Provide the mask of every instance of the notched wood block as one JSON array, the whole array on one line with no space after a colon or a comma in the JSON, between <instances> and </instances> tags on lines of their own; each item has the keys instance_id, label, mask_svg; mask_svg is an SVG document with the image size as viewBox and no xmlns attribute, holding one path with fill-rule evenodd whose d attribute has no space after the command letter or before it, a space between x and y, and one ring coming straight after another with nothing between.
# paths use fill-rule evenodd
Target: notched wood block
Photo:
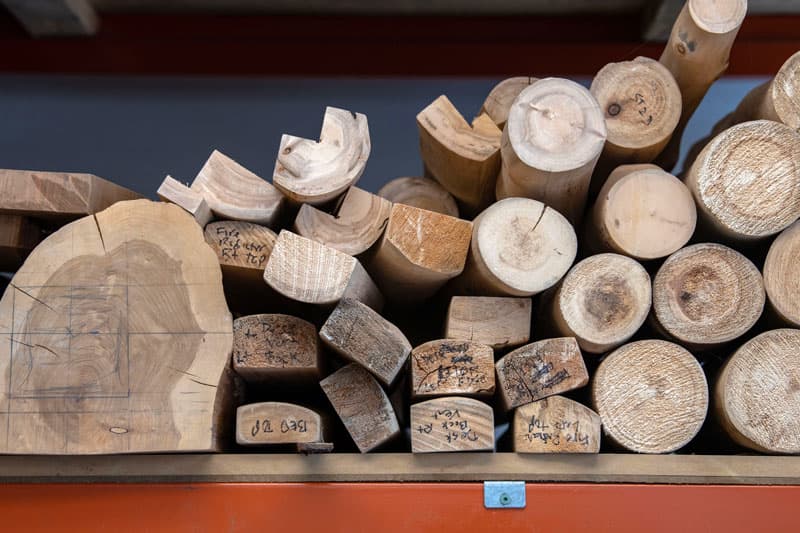
<instances>
[{"instance_id":1,"label":"notched wood block","mask_svg":"<svg viewBox=\"0 0 800 533\"><path fill-rule=\"evenodd\" d=\"M200 193L191 189L187 186L168 175L159 187L157 193L161 200L173 203L187 211L197 222L203 228L214 218L210 208Z\"/></svg>"}]
</instances>

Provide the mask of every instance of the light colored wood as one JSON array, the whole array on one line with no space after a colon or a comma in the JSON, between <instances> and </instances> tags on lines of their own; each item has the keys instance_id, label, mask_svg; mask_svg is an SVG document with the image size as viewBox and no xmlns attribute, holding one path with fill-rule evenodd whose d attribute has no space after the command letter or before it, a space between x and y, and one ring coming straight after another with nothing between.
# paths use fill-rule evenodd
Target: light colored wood
<instances>
[{"instance_id":1,"label":"light colored wood","mask_svg":"<svg viewBox=\"0 0 800 533\"><path fill-rule=\"evenodd\" d=\"M343 298L320 329L319 336L325 345L346 359L359 364L368 370L383 383L388 386L394 382L407 361L412 348L402 331L371 308L356 300Z\"/></svg>"},{"instance_id":2,"label":"light colored wood","mask_svg":"<svg viewBox=\"0 0 800 533\"><path fill-rule=\"evenodd\" d=\"M388 182L378 191L378 195L394 203L399 203L459 218L459 211L456 202L452 195L433 179L417 177L400 177Z\"/></svg>"},{"instance_id":3,"label":"light colored wood","mask_svg":"<svg viewBox=\"0 0 800 533\"><path fill-rule=\"evenodd\" d=\"M476 399L451 396L433 399L412 405L410 409L411 443L412 453L460 452L469 451L494 451L494 419L492 407Z\"/></svg>"},{"instance_id":4,"label":"light colored wood","mask_svg":"<svg viewBox=\"0 0 800 533\"><path fill-rule=\"evenodd\" d=\"M292 316L280 314L259 314L237 318L233 324L233 370L249 384L259 385L280 385L317 382L322 378L323 354L314 325L302 319Z\"/></svg>"},{"instance_id":5,"label":"light colored wood","mask_svg":"<svg viewBox=\"0 0 800 533\"><path fill-rule=\"evenodd\" d=\"M217 218L250 222L275 228L284 206L284 197L274 186L221 152L214 150L194 180L190 188L202 196Z\"/></svg>"},{"instance_id":6,"label":"light colored wood","mask_svg":"<svg viewBox=\"0 0 800 533\"><path fill-rule=\"evenodd\" d=\"M461 213L470 218L493 202L495 182L500 166L500 141L501 131L487 115L479 115L470 126L446 96L442 95L417 115L417 122L420 138L420 153L426 169L459 203Z\"/></svg>"},{"instance_id":7,"label":"light colored wood","mask_svg":"<svg viewBox=\"0 0 800 533\"><path fill-rule=\"evenodd\" d=\"M538 78L527 76L519 76L505 79L495 85L487 96L481 108L480 113L484 113L490 117L501 131L505 126L512 103L524 89L538 80Z\"/></svg>"},{"instance_id":8,"label":"light colored wood","mask_svg":"<svg viewBox=\"0 0 800 533\"><path fill-rule=\"evenodd\" d=\"M507 411L530 402L585 386L590 379L577 342L574 338L555 338L534 342L514 350L495 363L501 407Z\"/></svg>"},{"instance_id":9,"label":"light colored wood","mask_svg":"<svg viewBox=\"0 0 800 533\"><path fill-rule=\"evenodd\" d=\"M523 197L535 199L558 211L573 223L579 222L582 216L593 170L606 140L606 125L598 103L585 87L569 80L557 78L545 78L534 83L521 92L511 108L501 141L502 165L496 188L496 198Z\"/></svg>"},{"instance_id":10,"label":"light colored wood","mask_svg":"<svg viewBox=\"0 0 800 533\"><path fill-rule=\"evenodd\" d=\"M102 212L70 223L42 241L14 277L0 304L0 346L5 357L0 358L0 375L10 376L0 387L0 453L84 454L216 450L232 421L222 419L233 396L226 383L232 340L232 320L224 299L219 266L213 252L205 245L201 229L185 211L171 204L140 200L118 203Z\"/></svg>"},{"instance_id":11,"label":"light colored wood","mask_svg":"<svg viewBox=\"0 0 800 533\"><path fill-rule=\"evenodd\" d=\"M763 269L763 278L767 299L772 310L788 325L792 327L800 327L800 222L795 222L780 234L772 243L767 254Z\"/></svg>"},{"instance_id":12,"label":"light colored wood","mask_svg":"<svg viewBox=\"0 0 800 533\"><path fill-rule=\"evenodd\" d=\"M261 279L278 236L268 228L252 223L228 220L224 221L213 222L205 226L204 235L206 242L216 253L224 275L228 277L234 277L250 281L254 279Z\"/></svg>"},{"instance_id":13,"label":"light colored wood","mask_svg":"<svg viewBox=\"0 0 800 533\"><path fill-rule=\"evenodd\" d=\"M591 387L593 405L601 418L605 435L619 446L636 453L669 453L678 450L690 442L700 430L708 410L709 394L705 376L696 358L681 346L662 340L643 340L624 345L604 358L593 377Z\"/></svg>"},{"instance_id":14,"label":"light colored wood","mask_svg":"<svg viewBox=\"0 0 800 533\"><path fill-rule=\"evenodd\" d=\"M27 217L15 215L6 215L0 214L0 271L13 271L19 268L25 259L40 241L42 236L42 232L38 225Z\"/></svg>"},{"instance_id":15,"label":"light colored wood","mask_svg":"<svg viewBox=\"0 0 800 533\"><path fill-rule=\"evenodd\" d=\"M484 398L493 396L495 389L494 351L490 346L470 341L442 339L427 342L414 348L412 352L410 365L411 399L415 400L450 395L460 395Z\"/></svg>"},{"instance_id":16,"label":"light colored wood","mask_svg":"<svg viewBox=\"0 0 800 533\"><path fill-rule=\"evenodd\" d=\"M762 333L741 346L726 362L717 379L714 400L715 412L722 427L735 442L750 449L766 453L800 454L800 397L797 393L800 388L800 363L797 354L800 343L800 331L793 329L778 329Z\"/></svg>"},{"instance_id":17,"label":"light colored wood","mask_svg":"<svg viewBox=\"0 0 800 533\"><path fill-rule=\"evenodd\" d=\"M173 203L187 211L197 222L201 227L205 227L213 218L213 213L201 194L168 175L159 187L157 193L161 200Z\"/></svg>"},{"instance_id":18,"label":"light colored wood","mask_svg":"<svg viewBox=\"0 0 800 533\"><path fill-rule=\"evenodd\" d=\"M470 251L464 271L458 282L469 294L507 296L532 296L550 288L562 278L575 260L578 246L576 234L570 222L557 211L536 200L525 198L507 198L497 202L485 210L473 221Z\"/></svg>"},{"instance_id":19,"label":"light colored wood","mask_svg":"<svg viewBox=\"0 0 800 533\"><path fill-rule=\"evenodd\" d=\"M94 35L98 31L99 25L99 19L89 0L1 0L0 4L4 5L9 11L25 28L34 37L53 37L86 36Z\"/></svg>"},{"instance_id":20,"label":"light colored wood","mask_svg":"<svg viewBox=\"0 0 800 533\"><path fill-rule=\"evenodd\" d=\"M464 268L472 231L472 222L401 204L394 203L386 230L369 265L370 272L388 299L405 303L422 300L434 294L444 283L460 274Z\"/></svg>"},{"instance_id":21,"label":"light colored wood","mask_svg":"<svg viewBox=\"0 0 800 533\"><path fill-rule=\"evenodd\" d=\"M514 411L512 449L517 453L599 453L601 438L601 421L599 415L587 407L575 401L556 395L523 405Z\"/></svg>"},{"instance_id":22,"label":"light colored wood","mask_svg":"<svg viewBox=\"0 0 800 533\"><path fill-rule=\"evenodd\" d=\"M444 337L452 339L470 341L488 345L496 350L515 347L527 343L530 338L532 305L530 298L463 296L455 296L451 299L447 314Z\"/></svg>"},{"instance_id":23,"label":"light colored wood","mask_svg":"<svg viewBox=\"0 0 800 533\"><path fill-rule=\"evenodd\" d=\"M703 243L686 247L673 254L662 264L653 281L653 317L657 326L665 333L679 342L697 349L711 348L738 338L753 327L762 313L765 301L765 291L761 274L749 259L732 249L716 243Z\"/></svg>"},{"instance_id":24,"label":"light colored wood","mask_svg":"<svg viewBox=\"0 0 800 533\"><path fill-rule=\"evenodd\" d=\"M607 253L588 257L574 266L565 277L552 299L551 310L555 327L561 335L575 337L582 351L598 354L608 351L625 343L635 334L647 319L651 306L651 283L650 276L641 264L628 257L616 254Z\"/></svg>"},{"instance_id":25,"label":"light colored wood","mask_svg":"<svg viewBox=\"0 0 800 533\"><path fill-rule=\"evenodd\" d=\"M685 180L696 201L699 220L703 228L717 237L734 242L751 242L780 232L800 217L800 133L783 124L764 120L736 124L715 137L700 153L689 170Z\"/></svg>"},{"instance_id":26,"label":"light colored wood","mask_svg":"<svg viewBox=\"0 0 800 533\"><path fill-rule=\"evenodd\" d=\"M293 202L320 205L336 198L357 182L364 170L371 148L367 117L362 114L332 107L326 107L319 142L283 134L273 174L273 183L279 189Z\"/></svg>"},{"instance_id":27,"label":"light colored wood","mask_svg":"<svg viewBox=\"0 0 800 533\"><path fill-rule=\"evenodd\" d=\"M238 407L236 413L236 444L247 446L279 445L284 444L315 443L324 441L326 431L323 421L319 414L312 410L298 405L281 402L265 402L245 405Z\"/></svg>"},{"instance_id":28,"label":"light colored wood","mask_svg":"<svg viewBox=\"0 0 800 533\"><path fill-rule=\"evenodd\" d=\"M387 200L356 187L350 187L336 213L329 214L308 204L302 204L294 223L294 231L300 235L350 255L356 256L365 252L380 238L387 225L392 204Z\"/></svg>"},{"instance_id":29,"label":"light colored wood","mask_svg":"<svg viewBox=\"0 0 800 533\"><path fill-rule=\"evenodd\" d=\"M351 363L332 374L319 383L361 453L369 452L400 435L400 429L395 412L386 394L372 375L358 364Z\"/></svg>"},{"instance_id":30,"label":"light colored wood","mask_svg":"<svg viewBox=\"0 0 800 533\"><path fill-rule=\"evenodd\" d=\"M355 258L309 239L304 238L283 229L278 236L264 271L264 281L277 292L293 300L312 304L334 306L343 298L349 297L357 299L375 309L380 309L383 304L383 297L365 270Z\"/></svg>"},{"instance_id":31,"label":"light colored wood","mask_svg":"<svg viewBox=\"0 0 800 533\"><path fill-rule=\"evenodd\" d=\"M586 224L586 246L595 251L611 251L642 260L658 259L670 255L685 245L693 235L697 220L696 208L691 192L680 180L655 165L621 165L612 172L602 189L592 210L591 222Z\"/></svg>"}]
</instances>

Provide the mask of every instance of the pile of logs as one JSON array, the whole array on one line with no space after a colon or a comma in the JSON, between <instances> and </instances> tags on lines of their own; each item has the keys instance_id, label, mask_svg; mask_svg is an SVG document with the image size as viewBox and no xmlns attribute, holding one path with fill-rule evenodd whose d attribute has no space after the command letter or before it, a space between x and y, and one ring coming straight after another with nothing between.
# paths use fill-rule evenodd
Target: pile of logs
<instances>
[{"instance_id":1,"label":"pile of logs","mask_svg":"<svg viewBox=\"0 0 800 533\"><path fill-rule=\"evenodd\" d=\"M270 183L215 150L189 186L167 175L156 204L93 176L0 170L0 235L5 270L19 268L0 302L0 409L0 453L95 453L229 450L250 447L318 453L344 451L579 453L620 450L643 453L756 451L800 454L800 94L800 52L791 57L771 81L757 88L693 150L681 174L671 174L684 127L712 83L725 71L731 46L746 13L746 0L687 0L659 61L643 57L604 66L588 88L566 79L523 77L505 79L492 90L471 125L443 94L416 116L425 177L397 177L375 194L356 187L371 151L367 116L342 109L326 109L319 140L282 136Z\"/></svg>"}]
</instances>

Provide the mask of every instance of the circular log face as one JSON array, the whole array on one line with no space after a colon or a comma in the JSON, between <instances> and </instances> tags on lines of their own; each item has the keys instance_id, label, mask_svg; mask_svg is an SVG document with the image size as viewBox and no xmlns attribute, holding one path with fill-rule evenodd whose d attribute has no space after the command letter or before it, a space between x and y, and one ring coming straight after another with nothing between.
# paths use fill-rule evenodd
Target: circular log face
<instances>
[{"instance_id":1,"label":"circular log face","mask_svg":"<svg viewBox=\"0 0 800 533\"><path fill-rule=\"evenodd\" d=\"M796 130L800 129L800 52L797 52L788 59L776 75L770 88L773 107L778 119L783 123Z\"/></svg>"},{"instance_id":2,"label":"circular log face","mask_svg":"<svg viewBox=\"0 0 800 533\"><path fill-rule=\"evenodd\" d=\"M502 129L507 120L510 108L512 104L522 90L523 90L539 79L527 76L520 76L506 79L497 84L489 93L481 108L481 112L486 113L498 127Z\"/></svg>"},{"instance_id":3,"label":"circular log face","mask_svg":"<svg viewBox=\"0 0 800 533\"><path fill-rule=\"evenodd\" d=\"M746 14L747 6L746 0L689 0L688 5L690 14L695 23L701 28L709 33L724 34L732 31L738 28L742 23Z\"/></svg>"},{"instance_id":4,"label":"circular log face","mask_svg":"<svg viewBox=\"0 0 800 533\"><path fill-rule=\"evenodd\" d=\"M773 308L783 320L796 327L800 327L800 222L796 222L784 231L773 241L766 258L763 271L766 294Z\"/></svg>"}]
</instances>

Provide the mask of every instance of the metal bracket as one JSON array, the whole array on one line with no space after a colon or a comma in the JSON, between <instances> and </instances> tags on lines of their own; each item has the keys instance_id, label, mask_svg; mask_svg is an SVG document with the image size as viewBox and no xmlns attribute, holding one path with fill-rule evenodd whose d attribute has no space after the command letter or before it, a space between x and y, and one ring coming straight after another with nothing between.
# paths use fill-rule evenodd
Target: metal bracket
<instances>
[{"instance_id":1,"label":"metal bracket","mask_svg":"<svg viewBox=\"0 0 800 533\"><path fill-rule=\"evenodd\" d=\"M488 509L524 509L526 505L525 481L484 481L484 506Z\"/></svg>"}]
</instances>

